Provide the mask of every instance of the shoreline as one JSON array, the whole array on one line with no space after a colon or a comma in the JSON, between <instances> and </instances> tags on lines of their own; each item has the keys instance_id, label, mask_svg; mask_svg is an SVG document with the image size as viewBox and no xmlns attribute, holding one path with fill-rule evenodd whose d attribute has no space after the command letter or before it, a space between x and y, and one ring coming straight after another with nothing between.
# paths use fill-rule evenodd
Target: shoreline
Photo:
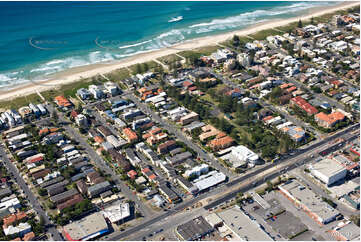
<instances>
[{"instance_id":1,"label":"shoreline","mask_svg":"<svg viewBox=\"0 0 361 242\"><path fill-rule=\"evenodd\" d=\"M12 100L18 97L26 96L35 93L59 88L63 85L79 81L83 78L87 78L101 74L105 74L120 68L128 67L135 64L146 62L165 56L177 53L181 51L196 49L202 47L216 45L229 39L234 35L243 36L253 34L262 30L275 28L289 24L297 21L300 19L304 21L312 18L338 11L361 5L358 1L351 1L349 2L345 2L329 7L317 7L309 9L305 14L295 17L283 19L272 20L268 20L264 22L258 23L247 28L239 30L235 30L230 32L193 39L168 47L139 54L120 60L113 61L109 63L99 63L73 68L49 75L49 79L23 84L20 84L12 89L4 91L0 91L0 100Z\"/></svg>"}]
</instances>

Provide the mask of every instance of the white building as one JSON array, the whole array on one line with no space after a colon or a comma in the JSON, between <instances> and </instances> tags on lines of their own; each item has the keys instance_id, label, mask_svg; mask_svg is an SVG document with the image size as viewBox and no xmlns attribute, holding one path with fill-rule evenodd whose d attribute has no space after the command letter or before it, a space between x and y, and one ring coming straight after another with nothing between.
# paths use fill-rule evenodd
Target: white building
<instances>
[{"instance_id":1,"label":"white building","mask_svg":"<svg viewBox=\"0 0 361 242\"><path fill-rule=\"evenodd\" d=\"M104 87L108 93L112 95L112 96L116 96L119 92L118 86L114 83L109 81L105 83L104 82Z\"/></svg>"},{"instance_id":2,"label":"white building","mask_svg":"<svg viewBox=\"0 0 361 242\"><path fill-rule=\"evenodd\" d=\"M130 210L129 203L124 203L124 204L117 202L119 203L112 204L111 206L107 207L102 210L103 216L108 219L111 223L123 223L124 220L130 217Z\"/></svg>"},{"instance_id":3,"label":"white building","mask_svg":"<svg viewBox=\"0 0 361 242\"><path fill-rule=\"evenodd\" d=\"M89 87L89 91L93 96L96 99L101 99L103 96L103 92L98 86L94 85L90 85Z\"/></svg>"},{"instance_id":4,"label":"white building","mask_svg":"<svg viewBox=\"0 0 361 242\"><path fill-rule=\"evenodd\" d=\"M193 175L197 175L198 176L202 174L207 173L209 169L209 166L206 164L202 164L202 165L191 168L193 169L187 170L185 171L184 175L185 177L189 177Z\"/></svg>"},{"instance_id":5,"label":"white building","mask_svg":"<svg viewBox=\"0 0 361 242\"><path fill-rule=\"evenodd\" d=\"M5 235L12 235L19 234L21 236L27 233L31 232L31 225L27 223L19 223L19 225L14 227L15 226L10 225L6 228L3 229Z\"/></svg>"},{"instance_id":6,"label":"white building","mask_svg":"<svg viewBox=\"0 0 361 242\"><path fill-rule=\"evenodd\" d=\"M80 126L87 126L88 122L88 121L85 115L81 114L80 114L76 116L75 119L77 125Z\"/></svg>"},{"instance_id":7,"label":"white building","mask_svg":"<svg viewBox=\"0 0 361 242\"><path fill-rule=\"evenodd\" d=\"M222 156L222 159L227 160L232 163L233 168L235 168L248 164L254 165L258 163L259 159L259 156L251 150L246 147L242 145L238 145L240 146L231 147L231 151L228 155Z\"/></svg>"},{"instance_id":8,"label":"white building","mask_svg":"<svg viewBox=\"0 0 361 242\"><path fill-rule=\"evenodd\" d=\"M312 175L313 175L324 183L328 186L344 178L346 178L345 177L347 173L347 169L338 162L336 160L330 159L327 158L309 166Z\"/></svg>"},{"instance_id":9,"label":"white building","mask_svg":"<svg viewBox=\"0 0 361 242\"><path fill-rule=\"evenodd\" d=\"M205 175L200 176L199 178L193 181L193 185L198 188L199 191L202 191L214 186L226 180L226 176L222 173L217 171L212 171Z\"/></svg>"}]
</instances>

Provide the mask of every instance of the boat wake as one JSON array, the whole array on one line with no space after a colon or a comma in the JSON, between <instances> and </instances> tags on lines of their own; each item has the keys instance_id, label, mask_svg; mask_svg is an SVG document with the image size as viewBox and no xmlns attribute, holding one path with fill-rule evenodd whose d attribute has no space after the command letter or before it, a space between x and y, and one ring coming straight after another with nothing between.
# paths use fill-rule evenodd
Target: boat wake
<instances>
[{"instance_id":1,"label":"boat wake","mask_svg":"<svg viewBox=\"0 0 361 242\"><path fill-rule=\"evenodd\" d=\"M170 23L173 22L177 22L183 20L183 16L177 16L179 17L175 17L171 18L168 22Z\"/></svg>"}]
</instances>

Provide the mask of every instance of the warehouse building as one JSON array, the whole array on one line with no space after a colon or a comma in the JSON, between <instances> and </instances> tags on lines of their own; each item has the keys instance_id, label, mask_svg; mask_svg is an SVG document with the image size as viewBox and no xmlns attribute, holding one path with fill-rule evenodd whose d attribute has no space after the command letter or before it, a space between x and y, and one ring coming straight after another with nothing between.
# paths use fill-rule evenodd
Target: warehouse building
<instances>
[{"instance_id":1,"label":"warehouse building","mask_svg":"<svg viewBox=\"0 0 361 242\"><path fill-rule=\"evenodd\" d=\"M295 204L295 206L300 208L304 210L308 215L321 225L326 224L336 219L336 217L340 214L339 211L333 208L327 203L309 189L302 184L296 180L291 180L282 185L279 186L280 192Z\"/></svg>"},{"instance_id":2,"label":"warehouse building","mask_svg":"<svg viewBox=\"0 0 361 242\"><path fill-rule=\"evenodd\" d=\"M69 241L84 241L96 238L109 232L108 226L106 222L106 221L101 213L97 212L90 215L81 219L82 220L75 221L63 227L63 233L65 238Z\"/></svg>"},{"instance_id":3,"label":"warehouse building","mask_svg":"<svg viewBox=\"0 0 361 242\"><path fill-rule=\"evenodd\" d=\"M198 240L214 231L214 228L201 216L198 217L187 222L176 227L176 233L178 237L182 240L187 241Z\"/></svg>"},{"instance_id":4,"label":"warehouse building","mask_svg":"<svg viewBox=\"0 0 361 242\"><path fill-rule=\"evenodd\" d=\"M320 161L309 166L312 175L313 175L318 179L320 180L328 186L333 184L338 181L346 177L347 171L346 167L345 167L335 160L333 159L328 159L328 158Z\"/></svg>"}]
</instances>

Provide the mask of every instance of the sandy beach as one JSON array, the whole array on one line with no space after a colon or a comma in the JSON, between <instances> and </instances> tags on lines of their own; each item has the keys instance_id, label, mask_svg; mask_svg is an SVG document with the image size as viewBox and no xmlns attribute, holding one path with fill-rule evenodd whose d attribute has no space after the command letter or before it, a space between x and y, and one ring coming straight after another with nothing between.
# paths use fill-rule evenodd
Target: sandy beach
<instances>
[{"instance_id":1,"label":"sandy beach","mask_svg":"<svg viewBox=\"0 0 361 242\"><path fill-rule=\"evenodd\" d=\"M62 85L71 83L77 81L82 78L86 78L94 76L98 74L105 74L117 69L139 63L150 61L160 57L176 53L185 50L190 50L204 46L215 45L228 39L235 35L248 35L266 29L274 28L285 25L300 20L307 20L312 17L316 17L336 11L346 9L355 6L360 5L358 1L353 2L346 2L326 8L325 7L312 9L302 16L274 21L269 21L249 27L245 29L230 32L223 34L215 35L191 40L166 48L136 55L118 61L114 61L110 63L103 63L84 66L67 70L56 74L47 80L28 83L17 87L7 91L0 91L0 100L10 100L14 98L31 94L31 93L40 92L51 89L58 88Z\"/></svg>"}]
</instances>

